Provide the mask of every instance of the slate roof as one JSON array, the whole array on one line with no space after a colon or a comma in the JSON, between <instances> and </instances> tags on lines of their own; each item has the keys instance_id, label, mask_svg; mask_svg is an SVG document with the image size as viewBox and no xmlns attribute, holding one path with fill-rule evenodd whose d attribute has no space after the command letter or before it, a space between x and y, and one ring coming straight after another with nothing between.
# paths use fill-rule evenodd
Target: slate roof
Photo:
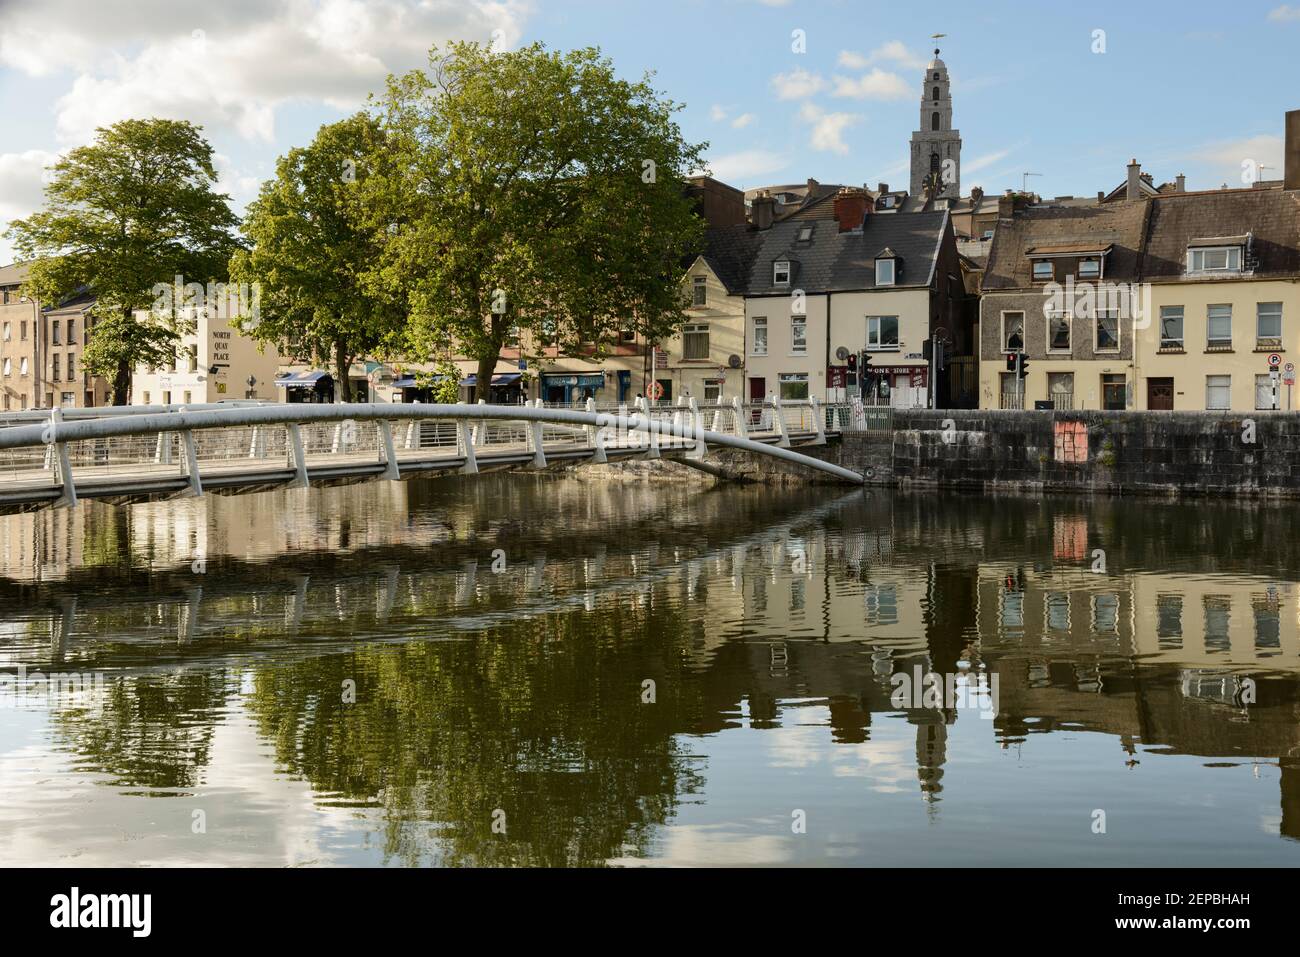
<instances>
[{"instance_id":1,"label":"slate roof","mask_svg":"<svg viewBox=\"0 0 1300 957\"><path fill-rule=\"evenodd\" d=\"M705 235L705 247L701 255L730 294L743 294L750 274L754 258L761 243L761 236L748 223L708 228Z\"/></svg>"},{"instance_id":2,"label":"slate roof","mask_svg":"<svg viewBox=\"0 0 1300 957\"><path fill-rule=\"evenodd\" d=\"M25 281L30 271L30 262L21 262L0 267L0 286L19 284Z\"/></svg>"},{"instance_id":3,"label":"slate roof","mask_svg":"<svg viewBox=\"0 0 1300 957\"><path fill-rule=\"evenodd\" d=\"M894 250L901 260L897 281L893 288L924 287L929 284L942 237L948 223L947 211L867 216L862 232L840 232L834 219L790 219L777 222L769 229L756 233L761 243L750 269L747 290L748 295L789 295L791 289L802 289L811 295L826 292L871 289L875 287L875 258L884 246ZM773 262L785 260L791 263L791 281L789 285L773 286ZM814 226L811 238L806 242L797 241L799 229L810 224Z\"/></svg>"},{"instance_id":4,"label":"slate roof","mask_svg":"<svg viewBox=\"0 0 1300 957\"><path fill-rule=\"evenodd\" d=\"M1207 191L1162 195L1151 200L1152 213L1142 270L1142 279L1156 281L1178 279L1184 275L1187 245L1213 237L1228 237L1251 233L1250 247L1246 260L1247 269L1253 268L1253 277L1272 276L1284 277L1300 275L1300 191L1269 188Z\"/></svg>"},{"instance_id":5,"label":"slate roof","mask_svg":"<svg viewBox=\"0 0 1300 957\"><path fill-rule=\"evenodd\" d=\"M1105 277L1115 281L1131 281L1136 279L1148 211L1152 200L1079 207L1027 207L1008 219L1000 219L993 238L982 287L986 291L1033 287L1032 265L1027 251L1046 247L1085 246L1097 249L1113 246L1106 260Z\"/></svg>"}]
</instances>

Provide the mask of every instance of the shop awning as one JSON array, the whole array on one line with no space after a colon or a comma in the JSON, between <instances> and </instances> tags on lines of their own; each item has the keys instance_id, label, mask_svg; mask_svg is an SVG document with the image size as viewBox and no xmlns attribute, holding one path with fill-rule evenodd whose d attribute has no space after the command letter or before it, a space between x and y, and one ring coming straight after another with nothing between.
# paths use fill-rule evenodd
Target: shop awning
<instances>
[{"instance_id":1,"label":"shop awning","mask_svg":"<svg viewBox=\"0 0 1300 957\"><path fill-rule=\"evenodd\" d=\"M497 386L509 384L518 381L521 377L521 373L506 373L494 375L491 381L492 386ZM475 386L477 378L476 374L471 374L466 378L461 380L461 386Z\"/></svg>"},{"instance_id":2,"label":"shop awning","mask_svg":"<svg viewBox=\"0 0 1300 957\"><path fill-rule=\"evenodd\" d=\"M566 385L584 387L603 387L605 383L604 373L587 374L567 373L554 373L552 374L545 374L541 377L549 384L556 385Z\"/></svg>"},{"instance_id":3,"label":"shop awning","mask_svg":"<svg viewBox=\"0 0 1300 957\"><path fill-rule=\"evenodd\" d=\"M280 377L275 380L275 386L289 388L314 388L324 380L331 379L330 373L316 370L308 372L302 372Z\"/></svg>"},{"instance_id":4,"label":"shop awning","mask_svg":"<svg viewBox=\"0 0 1300 957\"><path fill-rule=\"evenodd\" d=\"M421 386L415 377L407 375L395 380L391 383L392 387L398 389L411 389L429 387L427 386ZM427 380L429 385L435 384L444 380L446 376L436 375Z\"/></svg>"}]
</instances>

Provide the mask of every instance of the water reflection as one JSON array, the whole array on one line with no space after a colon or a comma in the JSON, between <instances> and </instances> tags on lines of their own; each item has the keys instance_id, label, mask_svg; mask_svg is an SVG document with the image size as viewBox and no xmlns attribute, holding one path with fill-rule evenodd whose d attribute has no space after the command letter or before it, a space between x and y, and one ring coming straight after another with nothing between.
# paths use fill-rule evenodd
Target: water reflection
<instances>
[{"instance_id":1,"label":"water reflection","mask_svg":"<svg viewBox=\"0 0 1300 957\"><path fill-rule=\"evenodd\" d=\"M487 475L476 480L389 484L0 517L0 666L109 676L103 690L43 706L24 701L0 717L0 857L19 862L519 864L855 862L859 864L1294 862L1300 837L1300 599L1285 507L735 489ZM891 701L900 674L996 677L997 715L949 702ZM1107 809L1110 834L1092 834L1090 813ZM807 834L791 831L792 812L807 814Z\"/></svg>"}]
</instances>

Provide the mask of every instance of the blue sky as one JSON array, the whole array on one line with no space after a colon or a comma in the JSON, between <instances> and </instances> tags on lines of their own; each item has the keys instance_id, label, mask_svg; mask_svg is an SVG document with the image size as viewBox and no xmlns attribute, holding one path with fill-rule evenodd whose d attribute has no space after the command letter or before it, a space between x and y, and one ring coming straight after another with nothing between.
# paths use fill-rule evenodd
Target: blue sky
<instances>
[{"instance_id":1,"label":"blue sky","mask_svg":"<svg viewBox=\"0 0 1300 957\"><path fill-rule=\"evenodd\" d=\"M963 138L962 187L997 191L1027 182L1041 195L1084 195L1118 185L1132 156L1160 182L1185 172L1189 189L1241 184L1242 163L1265 164L1264 177L1279 177L1283 113L1300 105L1300 1L1051 3L1012 2L901 4L839 0L621 0L223 0L4 0L0 40L0 222L30 212L40 201L41 169L61 152L87 140L95 126L128 116L166 115L200 121L216 149L224 186L241 209L286 149L309 140L318 126L355 109L388 72L419 65L428 46L452 37L499 41L510 47L538 39L555 48L597 45L627 77L654 70L658 88L685 106L679 120L688 139L709 142L714 173L740 187L806 180L907 186L907 142L919 119L920 78L936 32L953 79L954 121ZM803 31L806 52L793 52L795 31ZM9 261L10 247L0 239L0 260Z\"/></svg>"}]
</instances>

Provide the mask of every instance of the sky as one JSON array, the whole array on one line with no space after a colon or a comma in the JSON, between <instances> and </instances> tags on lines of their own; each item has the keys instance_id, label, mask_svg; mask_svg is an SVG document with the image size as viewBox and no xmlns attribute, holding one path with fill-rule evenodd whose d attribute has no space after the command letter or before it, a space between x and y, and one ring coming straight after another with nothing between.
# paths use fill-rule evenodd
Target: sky
<instances>
[{"instance_id":1,"label":"sky","mask_svg":"<svg viewBox=\"0 0 1300 957\"><path fill-rule=\"evenodd\" d=\"M360 109L390 74L424 65L430 46L468 38L512 48L539 40L554 50L597 46L628 79L652 72L656 88L683 107L677 118L688 140L705 143L712 174L740 188L806 181L907 187L909 134L919 126L923 69L936 41L951 74L955 127L962 133L962 192L1028 187L1043 196L1094 194L1118 186L1132 157L1160 183L1186 173L1188 190L1243 184L1243 169L1280 179L1283 113L1300 107L1300 0L1094 2L1087 4L998 0L912 4L854 0L133 0L0 0L0 225L40 207L45 168L63 152L92 140L96 128L124 118L158 116L199 122L214 148L222 186L239 212L273 171L277 156L309 142L319 126ZM12 244L0 237L0 264L13 259Z\"/></svg>"}]
</instances>

